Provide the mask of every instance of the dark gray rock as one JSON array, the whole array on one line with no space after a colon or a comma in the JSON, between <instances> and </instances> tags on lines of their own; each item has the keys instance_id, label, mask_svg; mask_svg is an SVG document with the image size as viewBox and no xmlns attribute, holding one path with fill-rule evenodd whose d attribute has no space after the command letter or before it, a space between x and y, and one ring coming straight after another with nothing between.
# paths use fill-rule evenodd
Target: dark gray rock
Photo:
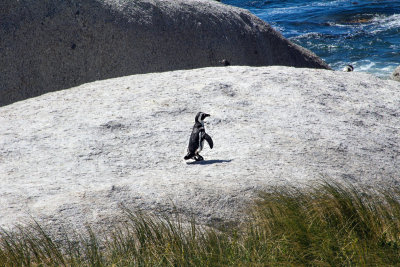
<instances>
[{"instance_id":1,"label":"dark gray rock","mask_svg":"<svg viewBox=\"0 0 400 267\"><path fill-rule=\"evenodd\" d=\"M397 81L399 81L400 83L400 66L398 66L393 72L391 75L391 79Z\"/></svg>"},{"instance_id":2,"label":"dark gray rock","mask_svg":"<svg viewBox=\"0 0 400 267\"><path fill-rule=\"evenodd\" d=\"M272 65L318 68L329 68L322 60L309 51L290 42L264 22L245 10L224 5L215 1L187 0L175 0L167 1L145 0L128 1L120 0L3 0L0 9L0 64L2 68L0 78L0 106L48 92L67 88L91 81L140 73L157 72L180 69L187 69L208 66L221 66L221 60L225 60L233 65L249 65L253 66Z\"/></svg>"}]
</instances>

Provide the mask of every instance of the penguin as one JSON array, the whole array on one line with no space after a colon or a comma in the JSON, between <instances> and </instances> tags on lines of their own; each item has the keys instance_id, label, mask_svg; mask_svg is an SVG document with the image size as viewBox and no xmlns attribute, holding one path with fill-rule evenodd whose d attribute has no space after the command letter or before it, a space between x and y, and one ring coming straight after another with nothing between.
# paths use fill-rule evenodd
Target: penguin
<instances>
[{"instance_id":1,"label":"penguin","mask_svg":"<svg viewBox=\"0 0 400 267\"><path fill-rule=\"evenodd\" d=\"M353 66L349 64L348 66L347 64L347 66L343 68L343 72L351 72L355 69L354 68Z\"/></svg>"},{"instance_id":2,"label":"penguin","mask_svg":"<svg viewBox=\"0 0 400 267\"><path fill-rule=\"evenodd\" d=\"M193 127L192 132L190 136L189 143L187 151L188 151L187 155L183 158L186 160L193 158L197 161L201 161L205 159L200 155L198 154L202 151L204 142L205 139L208 143L211 149L213 148L213 141L211 137L205 132L204 124L204 120L206 117L210 117L210 115L202 112L198 112L195 118L195 123Z\"/></svg>"}]
</instances>

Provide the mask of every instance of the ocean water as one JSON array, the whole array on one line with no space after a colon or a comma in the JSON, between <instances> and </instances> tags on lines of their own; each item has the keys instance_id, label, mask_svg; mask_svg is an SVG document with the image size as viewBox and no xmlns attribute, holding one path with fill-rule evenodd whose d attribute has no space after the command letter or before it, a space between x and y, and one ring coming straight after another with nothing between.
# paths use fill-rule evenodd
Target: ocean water
<instances>
[{"instance_id":1,"label":"ocean water","mask_svg":"<svg viewBox=\"0 0 400 267\"><path fill-rule=\"evenodd\" d=\"M247 9L257 16L265 21L292 41L312 51L323 59L334 69L339 70L348 64L352 64L356 71L360 71L372 73L380 77L387 78L400 63L400 0L351 0L271 0L222 0L223 3Z\"/></svg>"}]
</instances>

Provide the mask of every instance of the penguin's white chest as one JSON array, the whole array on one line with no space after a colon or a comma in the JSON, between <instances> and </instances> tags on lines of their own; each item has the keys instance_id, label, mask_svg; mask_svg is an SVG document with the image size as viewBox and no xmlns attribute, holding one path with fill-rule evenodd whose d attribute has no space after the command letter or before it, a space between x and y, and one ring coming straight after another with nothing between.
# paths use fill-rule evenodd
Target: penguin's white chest
<instances>
[{"instance_id":1,"label":"penguin's white chest","mask_svg":"<svg viewBox=\"0 0 400 267\"><path fill-rule=\"evenodd\" d=\"M202 151L204 143L204 134L205 133L201 132L199 134L199 144L197 150L196 148L196 153L200 153Z\"/></svg>"}]
</instances>

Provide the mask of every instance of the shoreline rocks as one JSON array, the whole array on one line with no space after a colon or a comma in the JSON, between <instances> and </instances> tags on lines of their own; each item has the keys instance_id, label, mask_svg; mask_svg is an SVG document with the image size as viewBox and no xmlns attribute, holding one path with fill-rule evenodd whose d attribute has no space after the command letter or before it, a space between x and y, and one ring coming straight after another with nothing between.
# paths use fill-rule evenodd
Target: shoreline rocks
<instances>
[{"instance_id":1,"label":"shoreline rocks","mask_svg":"<svg viewBox=\"0 0 400 267\"><path fill-rule=\"evenodd\" d=\"M391 77L390 77L392 80L400 82L400 66L398 66L393 72L391 75Z\"/></svg>"}]
</instances>

